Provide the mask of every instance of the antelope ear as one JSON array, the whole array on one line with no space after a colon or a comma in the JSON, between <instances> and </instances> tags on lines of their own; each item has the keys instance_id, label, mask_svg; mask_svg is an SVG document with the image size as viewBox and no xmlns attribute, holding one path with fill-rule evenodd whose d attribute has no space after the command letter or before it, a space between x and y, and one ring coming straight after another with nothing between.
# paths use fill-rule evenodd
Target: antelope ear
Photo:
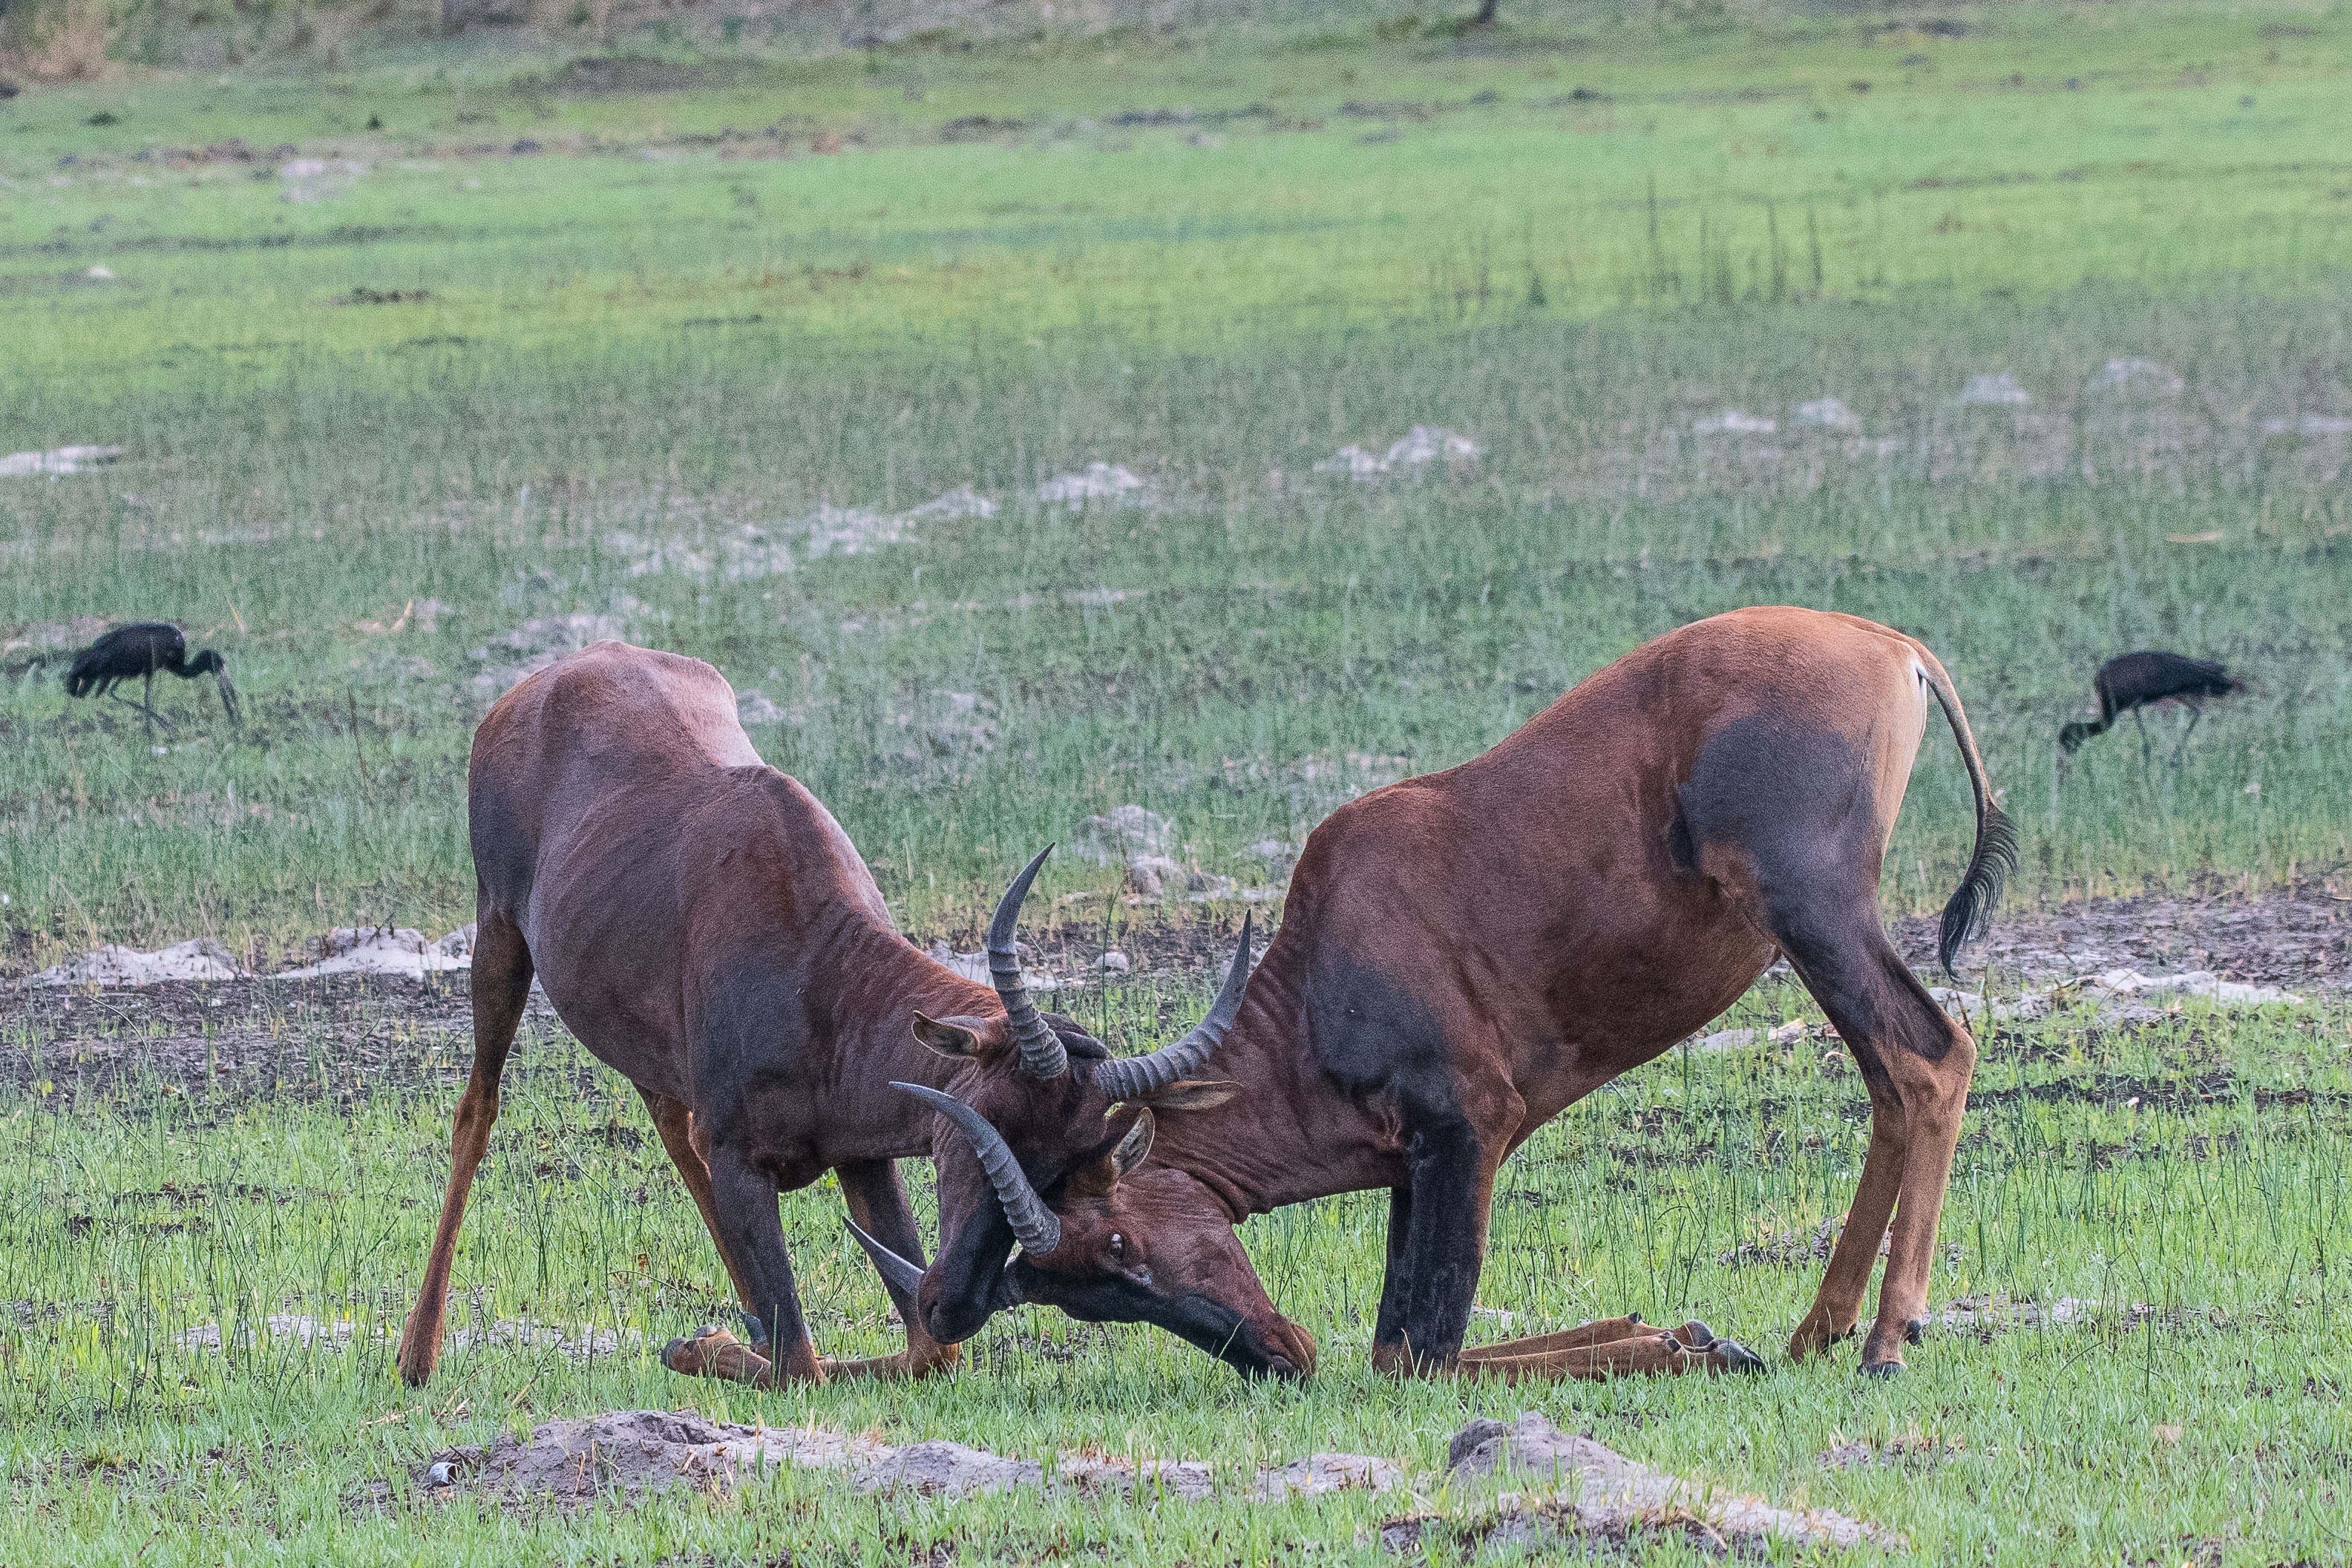
<instances>
[{"instance_id":1,"label":"antelope ear","mask_svg":"<svg viewBox=\"0 0 2352 1568\"><path fill-rule=\"evenodd\" d=\"M1223 1081L1179 1081L1138 1097L1136 1103L1168 1110L1205 1110L1223 1104L1240 1092L1239 1083Z\"/></svg>"},{"instance_id":2,"label":"antelope ear","mask_svg":"<svg viewBox=\"0 0 2352 1568\"><path fill-rule=\"evenodd\" d=\"M1115 1148L1109 1157L1114 1180L1122 1178L1144 1160L1152 1144L1155 1131L1152 1113L1147 1108L1140 1112L1134 1125Z\"/></svg>"},{"instance_id":3,"label":"antelope ear","mask_svg":"<svg viewBox=\"0 0 2352 1568\"><path fill-rule=\"evenodd\" d=\"M942 1020L933 1019L919 1010L913 1014L912 1032L918 1040L935 1051L950 1057L967 1058L978 1056L982 1050L982 1038L979 1030L985 1026L983 1020L968 1018L952 1018Z\"/></svg>"}]
</instances>

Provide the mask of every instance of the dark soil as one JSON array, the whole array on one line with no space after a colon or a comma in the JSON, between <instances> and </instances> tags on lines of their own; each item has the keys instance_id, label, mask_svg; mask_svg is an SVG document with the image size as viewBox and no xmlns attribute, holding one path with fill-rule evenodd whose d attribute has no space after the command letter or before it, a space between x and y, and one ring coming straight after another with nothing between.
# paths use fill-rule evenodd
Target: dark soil
<instances>
[{"instance_id":1,"label":"dark soil","mask_svg":"<svg viewBox=\"0 0 2352 1568\"><path fill-rule=\"evenodd\" d=\"M2003 910L1995 915L1992 932L1961 956L1964 973L1989 966L1995 990L2120 967L2153 974L2210 968L2227 979L2305 990L2352 987L2352 903L2308 883L2247 900L2161 895L2096 899L2044 910ZM1937 922L1934 916L1915 916L1894 923L1895 939L1907 960L1923 970L1935 966Z\"/></svg>"},{"instance_id":2,"label":"dark soil","mask_svg":"<svg viewBox=\"0 0 2352 1568\"><path fill-rule=\"evenodd\" d=\"M0 990L0 1076L53 1103L179 1094L193 1107L262 1099L354 1100L391 1082L427 1092L453 1092L462 1081L472 1050L468 977L457 970L417 981L364 976L166 984L104 992L29 988ZM1994 988L2123 966L2149 972L2209 967L2228 978L2315 990L2352 986L2352 906L2305 888L2242 902L2164 897L2098 900L2053 910L2002 914L1990 937L1967 955L1967 967L1990 963ZM1158 985L1169 1023L1192 992L1207 993L1240 928L1238 914L1210 905L1087 905L1058 911L1034 925L1029 963L1069 983L1048 1000L1087 1021L1102 983ZM516 1064L543 1066L561 1026L542 995L533 994ZM1922 969L1934 963L1935 921L1917 916L1895 923L1897 945ZM2184 1097L2183 1084L2116 1082L2072 1087L2080 1098ZM582 1051L562 1050L560 1061L586 1083L603 1070ZM960 952L978 946L976 930L920 934L918 946L941 937ZM1107 976L1098 960L1113 947L1130 960L1126 975ZM1260 952L1275 910L1258 905ZM2231 1091L2200 1084L2187 1092L2207 1099Z\"/></svg>"}]
</instances>

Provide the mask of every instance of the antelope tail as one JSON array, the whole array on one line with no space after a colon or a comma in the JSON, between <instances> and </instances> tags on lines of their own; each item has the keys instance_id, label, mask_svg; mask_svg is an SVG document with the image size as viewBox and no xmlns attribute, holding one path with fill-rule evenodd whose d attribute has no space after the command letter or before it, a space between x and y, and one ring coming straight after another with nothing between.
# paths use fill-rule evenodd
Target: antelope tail
<instances>
[{"instance_id":1,"label":"antelope tail","mask_svg":"<svg viewBox=\"0 0 2352 1568\"><path fill-rule=\"evenodd\" d=\"M1976 810L1976 833L1972 854L1964 876L1942 912L1938 947L1939 964L1949 976L1961 946L1984 931L2004 883L2018 859L2018 841L2013 822L1995 805L1985 768L1957 693L1945 669L1923 646L1917 650L1926 680L1955 736L1970 781Z\"/></svg>"}]
</instances>

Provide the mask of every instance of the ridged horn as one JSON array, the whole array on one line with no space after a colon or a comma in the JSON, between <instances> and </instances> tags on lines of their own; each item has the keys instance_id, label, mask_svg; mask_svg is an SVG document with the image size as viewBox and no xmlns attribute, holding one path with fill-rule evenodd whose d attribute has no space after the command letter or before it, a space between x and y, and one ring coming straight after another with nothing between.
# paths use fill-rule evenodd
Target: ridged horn
<instances>
[{"instance_id":1,"label":"ridged horn","mask_svg":"<svg viewBox=\"0 0 2352 1568\"><path fill-rule=\"evenodd\" d=\"M852 1219L845 1216L845 1224L867 1254L885 1281L910 1296L919 1291L925 1270L898 1255L865 1231Z\"/></svg>"},{"instance_id":2,"label":"ridged horn","mask_svg":"<svg viewBox=\"0 0 2352 1568\"><path fill-rule=\"evenodd\" d=\"M1033 882L1055 847L1049 843L1014 879L1001 901L988 930L985 946L992 981L1003 1003L1024 1074L1045 1081L1058 1078L1067 1071L1067 1051L1028 999L1014 945L1022 904Z\"/></svg>"},{"instance_id":3,"label":"ridged horn","mask_svg":"<svg viewBox=\"0 0 2352 1568\"><path fill-rule=\"evenodd\" d=\"M1043 1202L1029 1183L1005 1140L976 1109L953 1096L922 1085L894 1082L891 1086L917 1096L948 1119L970 1143L995 1191L1017 1239L1028 1254L1043 1257L1058 1248L1062 1222Z\"/></svg>"},{"instance_id":4,"label":"ridged horn","mask_svg":"<svg viewBox=\"0 0 2352 1568\"><path fill-rule=\"evenodd\" d=\"M1095 1068L1096 1083L1115 1100L1134 1099L1182 1079L1198 1070L1212 1054L1237 1017L1249 976L1254 916L1245 918L1242 937L1221 993L1206 1017L1178 1041L1142 1057L1104 1061Z\"/></svg>"}]
</instances>

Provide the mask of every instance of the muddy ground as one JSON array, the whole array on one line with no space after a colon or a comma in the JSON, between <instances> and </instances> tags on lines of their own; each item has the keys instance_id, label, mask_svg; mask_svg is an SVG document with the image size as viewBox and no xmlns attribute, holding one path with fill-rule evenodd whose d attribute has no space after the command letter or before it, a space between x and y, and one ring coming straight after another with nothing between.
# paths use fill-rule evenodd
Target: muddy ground
<instances>
[{"instance_id":1,"label":"muddy ground","mask_svg":"<svg viewBox=\"0 0 2352 1568\"><path fill-rule=\"evenodd\" d=\"M390 1080L425 1090L455 1089L471 1059L467 975L455 971L417 980L351 975L299 980L254 979L103 991L26 988L0 990L0 1073L54 1105L85 1095L181 1094L214 1105L256 1099L352 1099ZM1988 965L1994 991L2122 967L2151 973L2209 968L2230 979L2284 986L2307 994L2352 988L2352 903L2310 886L2247 900L2155 897L2095 900L2051 910L2006 913L1964 966L1970 977ZM1200 983L1229 956L1235 921L1210 908L1171 906L1121 931L1115 940L1133 966L1121 983L1172 977ZM1039 937L1030 965L1072 982L1071 999L1102 980L1100 936L1071 925ZM1923 971L1933 964L1937 925L1931 916L1896 922L1897 946ZM561 1027L543 996L534 991L518 1054ZM601 1070L583 1053L563 1057L588 1082Z\"/></svg>"}]
</instances>

